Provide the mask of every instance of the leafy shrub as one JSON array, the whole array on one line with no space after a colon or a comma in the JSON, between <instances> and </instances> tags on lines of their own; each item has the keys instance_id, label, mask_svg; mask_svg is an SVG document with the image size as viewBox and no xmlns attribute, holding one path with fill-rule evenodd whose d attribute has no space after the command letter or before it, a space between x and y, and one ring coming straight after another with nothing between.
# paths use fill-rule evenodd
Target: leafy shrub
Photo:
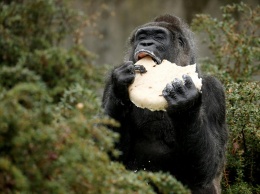
<instances>
[{"instance_id":1,"label":"leafy shrub","mask_svg":"<svg viewBox=\"0 0 260 194\"><path fill-rule=\"evenodd\" d=\"M121 154L114 147L114 143L118 138L118 134L106 129L105 125L118 125L118 123L103 116L100 107L100 99L97 94L102 86L101 79L102 68L91 66L92 54L82 47L79 40L82 35L79 31L87 20L88 16L70 9L69 5L59 0L17 0L0 2L0 148L0 193L134 193L154 193L158 190L162 193L175 193L183 194L190 193L179 182L168 174L141 172L129 172L119 163L111 162L107 153L116 155ZM75 40L73 44L65 49L62 45L69 38Z\"/></svg>"},{"instance_id":2,"label":"leafy shrub","mask_svg":"<svg viewBox=\"0 0 260 194\"><path fill-rule=\"evenodd\" d=\"M259 110L260 88L259 81L254 81L254 76L259 78L260 41L259 37L260 15L260 6L253 8L243 3L230 5L221 8L223 13L222 21L207 15L197 15L192 24L193 29L207 35L207 42L212 53L212 58L208 59L202 61L202 69L210 72L221 80L224 84L226 88L227 116L227 121L229 129L229 142L227 148L227 163L222 182L224 193L260 193L260 181L259 177L260 171L260 117Z\"/></svg>"},{"instance_id":3,"label":"leafy shrub","mask_svg":"<svg viewBox=\"0 0 260 194\"><path fill-rule=\"evenodd\" d=\"M203 31L203 33L207 35L208 39L209 48L212 52L212 57L209 61L220 69L226 71L236 82L250 80L254 74L259 74L260 66L259 62L260 56L259 54L260 50L259 46L260 42L259 37L260 17L259 19L260 6L258 6L253 9L249 6L243 3L239 4L229 5L221 8L222 12L222 21L204 14L200 15L197 15L192 24L194 30L199 31Z\"/></svg>"}]
</instances>

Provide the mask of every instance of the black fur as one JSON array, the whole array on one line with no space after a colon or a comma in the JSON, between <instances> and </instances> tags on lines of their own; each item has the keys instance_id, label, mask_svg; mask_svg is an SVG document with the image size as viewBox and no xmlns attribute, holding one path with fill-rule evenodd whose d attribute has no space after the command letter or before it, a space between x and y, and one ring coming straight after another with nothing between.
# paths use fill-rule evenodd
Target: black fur
<instances>
[{"instance_id":1,"label":"black fur","mask_svg":"<svg viewBox=\"0 0 260 194\"><path fill-rule=\"evenodd\" d=\"M136 29L130 38L130 49L128 62L124 62L121 66L115 68L110 76L105 89L103 97L103 105L104 109L107 114L121 123L121 127L115 130L120 133L121 137L118 147L123 153L120 159L128 169L134 170L165 171L169 172L185 184L189 186L194 193L218 193L214 181L220 178L225 158L225 147L227 139L227 133L225 119L225 100L224 91L221 83L215 78L208 76L202 76L203 81L202 92L197 90L189 76L184 76L184 84L179 80L174 80L166 86L162 93L168 103L167 111L152 111L136 107L129 99L128 92L128 86L133 82L135 75L133 64L139 59L136 54L141 49L149 50L161 59L166 59L179 65L184 66L195 63L194 44L192 37L192 32L188 29L187 25L178 18L170 15L165 15L157 18L152 22L146 24ZM163 37L157 36L162 33Z\"/></svg>"}]
</instances>

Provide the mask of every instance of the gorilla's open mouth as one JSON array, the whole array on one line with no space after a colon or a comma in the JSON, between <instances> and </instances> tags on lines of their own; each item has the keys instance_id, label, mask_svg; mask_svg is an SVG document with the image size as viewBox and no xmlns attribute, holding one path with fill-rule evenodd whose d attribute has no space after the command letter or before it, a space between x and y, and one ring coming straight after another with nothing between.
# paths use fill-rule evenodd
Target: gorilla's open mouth
<instances>
[{"instance_id":1,"label":"gorilla's open mouth","mask_svg":"<svg viewBox=\"0 0 260 194\"><path fill-rule=\"evenodd\" d=\"M142 49L137 51L136 50L134 57L135 55L134 59L135 57L135 61L137 61L147 56L149 56L158 64L159 64L163 61L152 52L148 50Z\"/></svg>"}]
</instances>

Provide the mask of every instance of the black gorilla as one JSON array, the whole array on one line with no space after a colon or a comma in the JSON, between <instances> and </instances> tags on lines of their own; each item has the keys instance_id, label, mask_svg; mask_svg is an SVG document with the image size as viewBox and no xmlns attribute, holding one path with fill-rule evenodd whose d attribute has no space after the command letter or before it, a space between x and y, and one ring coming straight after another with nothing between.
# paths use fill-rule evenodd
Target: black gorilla
<instances>
[{"instance_id":1,"label":"black gorilla","mask_svg":"<svg viewBox=\"0 0 260 194\"><path fill-rule=\"evenodd\" d=\"M190 77L186 75L183 76L184 82L173 78L173 82L168 84L162 92L168 103L167 111L151 111L147 109L142 109L137 107L129 100L128 87L133 81L135 77L134 63L144 56L150 55L159 65L164 58L180 66L184 66L196 63L195 52L195 48L191 32L185 23L175 16L167 15L163 15L158 17L152 22L143 25L135 30L130 38L130 47L128 61L113 70L110 76L105 89L103 97L103 108L107 114L121 123L121 127L115 130L120 133L121 137L118 147L123 153L120 159L128 169L134 170L165 171L169 172L182 182L190 187L193 193L219 193L220 186L221 172L223 168L225 157L225 147L227 139L227 133L225 119L225 98L223 88L220 82L214 78L209 76L202 76L202 92L197 91Z\"/></svg>"}]
</instances>

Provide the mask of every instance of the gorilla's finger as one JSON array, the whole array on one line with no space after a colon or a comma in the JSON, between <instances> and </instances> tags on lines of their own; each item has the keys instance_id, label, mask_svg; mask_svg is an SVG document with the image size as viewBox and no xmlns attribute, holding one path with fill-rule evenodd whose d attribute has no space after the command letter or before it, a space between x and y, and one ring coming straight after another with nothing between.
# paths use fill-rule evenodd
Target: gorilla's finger
<instances>
[{"instance_id":1,"label":"gorilla's finger","mask_svg":"<svg viewBox=\"0 0 260 194\"><path fill-rule=\"evenodd\" d=\"M142 75L142 73L146 73L147 72L146 68L142 65L134 65L135 69L135 71L139 71Z\"/></svg>"},{"instance_id":2,"label":"gorilla's finger","mask_svg":"<svg viewBox=\"0 0 260 194\"><path fill-rule=\"evenodd\" d=\"M135 74L135 68L133 64L132 62L132 64L128 64L127 67L127 71L131 74Z\"/></svg>"},{"instance_id":3,"label":"gorilla's finger","mask_svg":"<svg viewBox=\"0 0 260 194\"><path fill-rule=\"evenodd\" d=\"M176 96L173 85L170 83L168 83L162 92L162 94L166 99L170 97L170 98L174 98L175 100Z\"/></svg>"},{"instance_id":4,"label":"gorilla's finger","mask_svg":"<svg viewBox=\"0 0 260 194\"><path fill-rule=\"evenodd\" d=\"M195 86L195 85L192 79L189 75L184 74L182 77L184 81L184 85L189 89L196 87Z\"/></svg>"},{"instance_id":5,"label":"gorilla's finger","mask_svg":"<svg viewBox=\"0 0 260 194\"><path fill-rule=\"evenodd\" d=\"M165 90L168 94L169 93L173 90L173 88L172 84L168 83L167 84L165 88Z\"/></svg>"},{"instance_id":6,"label":"gorilla's finger","mask_svg":"<svg viewBox=\"0 0 260 194\"><path fill-rule=\"evenodd\" d=\"M173 104L176 98L176 96L175 95L171 95L166 91L166 87L162 92L162 95L168 103Z\"/></svg>"},{"instance_id":7,"label":"gorilla's finger","mask_svg":"<svg viewBox=\"0 0 260 194\"><path fill-rule=\"evenodd\" d=\"M179 94L185 94L185 90L182 80L181 80L177 78L176 77L172 83L173 87L174 87L176 92Z\"/></svg>"}]
</instances>

